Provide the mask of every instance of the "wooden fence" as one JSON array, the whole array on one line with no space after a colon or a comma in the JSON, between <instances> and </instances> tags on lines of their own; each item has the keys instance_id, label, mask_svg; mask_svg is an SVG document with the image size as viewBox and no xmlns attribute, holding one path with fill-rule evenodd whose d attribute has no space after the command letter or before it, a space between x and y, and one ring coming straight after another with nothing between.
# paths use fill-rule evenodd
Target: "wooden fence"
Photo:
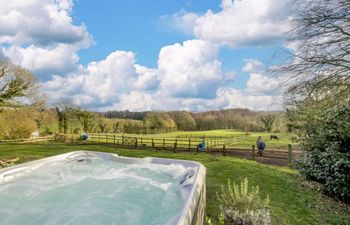
<instances>
[{"instance_id":1,"label":"wooden fence","mask_svg":"<svg viewBox=\"0 0 350 225\"><path fill-rule=\"evenodd\" d=\"M269 149L265 151L262 156L259 156L255 146L253 145L248 149L226 147L238 142L238 137L206 138L205 137L199 138L186 138L164 137L154 137L145 135L133 136L110 133L88 133L89 139L85 144L113 144L119 147L137 149L146 149L169 150L175 152L203 152L211 154L218 154L226 156L235 156L259 161L264 158L270 160L281 160L290 164L293 159L298 159L303 156L301 150L293 150L291 145L286 146L286 150L277 150ZM26 139L6 140L0 140L0 142L11 143L30 143L52 141L67 143L73 143L81 144L82 142L78 141L79 137L74 135L57 134L53 136L50 136ZM203 150L199 148L199 144L205 143L205 149Z\"/></svg>"},{"instance_id":2,"label":"wooden fence","mask_svg":"<svg viewBox=\"0 0 350 225\"><path fill-rule=\"evenodd\" d=\"M197 149L199 144L204 143L207 148L213 148L231 144L237 142L237 138L216 138L208 139L204 137L200 138L186 138L164 137L158 137L136 136L122 135L110 133L88 133L89 141L93 142L97 142L110 143L121 145L141 147L164 148L176 148L186 150Z\"/></svg>"},{"instance_id":3,"label":"wooden fence","mask_svg":"<svg viewBox=\"0 0 350 225\"><path fill-rule=\"evenodd\" d=\"M6 143L28 143L45 142L54 140L54 136L52 134L51 136L39 137L23 139L18 139L4 140L0 140L0 144L1 142Z\"/></svg>"},{"instance_id":4,"label":"wooden fence","mask_svg":"<svg viewBox=\"0 0 350 225\"><path fill-rule=\"evenodd\" d=\"M215 138L211 139L201 138L172 138L168 137L164 138L141 136L132 136L115 134L101 133L89 133L89 142L96 143L108 143L117 145L121 147L141 149L144 148L149 148L163 150L170 150L176 152L185 151L196 152L200 152L201 150L198 145L201 143L205 143L205 148L204 152L214 154L221 154L225 156L236 156L256 160L257 157L262 158L266 158L280 160L284 160L290 163L294 159L301 158L301 151L297 150L292 151L292 145L287 145L285 150L275 150L271 149L264 151L263 155L259 156L255 145L253 145L248 149L226 147L238 141L237 138Z\"/></svg>"}]
</instances>

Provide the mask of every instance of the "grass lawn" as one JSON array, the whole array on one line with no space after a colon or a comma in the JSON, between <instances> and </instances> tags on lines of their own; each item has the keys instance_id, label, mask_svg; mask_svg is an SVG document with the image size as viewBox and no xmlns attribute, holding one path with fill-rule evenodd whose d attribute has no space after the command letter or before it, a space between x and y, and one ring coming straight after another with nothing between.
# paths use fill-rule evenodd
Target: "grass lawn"
<instances>
[{"instance_id":1,"label":"grass lawn","mask_svg":"<svg viewBox=\"0 0 350 225\"><path fill-rule=\"evenodd\" d=\"M228 178L237 182L241 181L244 177L248 177L250 184L259 185L263 196L269 195L270 200L271 212L273 224L350 224L350 216L349 209L329 198L309 188L309 185L302 185L306 183L298 174L295 170L288 168L265 165L256 162L243 159L203 154L187 153L174 153L159 151L147 150L128 150L96 145L79 145L49 144L0 144L0 158L14 157L15 156L20 157L20 163L58 154L76 150L86 150L112 152L123 156L136 157L144 157L148 156L190 160L194 160L202 163L207 169L207 214L215 221L219 213L218 203L216 199L216 192L220 190L220 186L227 183Z\"/></svg>"}]
</instances>

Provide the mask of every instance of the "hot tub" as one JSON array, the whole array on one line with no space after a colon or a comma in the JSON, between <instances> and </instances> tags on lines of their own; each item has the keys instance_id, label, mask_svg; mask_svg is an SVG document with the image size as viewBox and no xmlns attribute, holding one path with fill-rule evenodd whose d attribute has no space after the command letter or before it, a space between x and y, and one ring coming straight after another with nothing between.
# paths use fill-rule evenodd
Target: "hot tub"
<instances>
[{"instance_id":1,"label":"hot tub","mask_svg":"<svg viewBox=\"0 0 350 225\"><path fill-rule=\"evenodd\" d=\"M146 225L158 224L177 225L203 225L205 220L205 190L205 168L199 163L191 161L154 158L131 158L121 157L115 154L86 151L77 151L30 162L0 170L0 225L37 225L70 224L74 225L85 224Z\"/></svg>"}]
</instances>

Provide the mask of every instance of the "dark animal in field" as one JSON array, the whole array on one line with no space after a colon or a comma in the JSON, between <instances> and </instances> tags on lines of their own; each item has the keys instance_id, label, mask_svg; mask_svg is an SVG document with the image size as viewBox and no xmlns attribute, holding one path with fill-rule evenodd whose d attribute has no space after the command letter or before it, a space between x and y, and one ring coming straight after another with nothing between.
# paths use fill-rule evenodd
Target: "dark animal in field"
<instances>
[{"instance_id":1,"label":"dark animal in field","mask_svg":"<svg viewBox=\"0 0 350 225\"><path fill-rule=\"evenodd\" d=\"M275 140L279 140L279 137L276 135L270 135L270 140L277 139Z\"/></svg>"}]
</instances>

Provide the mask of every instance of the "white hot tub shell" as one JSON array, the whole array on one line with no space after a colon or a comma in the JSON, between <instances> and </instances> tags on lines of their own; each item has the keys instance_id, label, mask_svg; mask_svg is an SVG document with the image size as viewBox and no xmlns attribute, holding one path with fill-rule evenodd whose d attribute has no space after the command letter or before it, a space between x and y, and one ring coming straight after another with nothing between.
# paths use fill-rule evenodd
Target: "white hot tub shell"
<instances>
[{"instance_id":1,"label":"white hot tub shell","mask_svg":"<svg viewBox=\"0 0 350 225\"><path fill-rule=\"evenodd\" d=\"M10 182L14 182L17 180L21 180L22 175L30 176L31 172L56 162L62 162L79 163L91 157L96 157L103 160L123 163L128 164L135 164L146 163L154 165L181 165L187 169L180 180L180 184L179 184L181 195L181 205L180 209L165 225L201 225L205 224L206 198L206 186L205 182L206 170L204 166L198 162L183 160L178 160L159 158L148 157L144 158L135 158L121 157L115 154L109 153L86 151L76 151L42 159L18 165L0 170L0 185ZM4 224L1 220L3 220L0 218L0 224Z\"/></svg>"}]
</instances>

